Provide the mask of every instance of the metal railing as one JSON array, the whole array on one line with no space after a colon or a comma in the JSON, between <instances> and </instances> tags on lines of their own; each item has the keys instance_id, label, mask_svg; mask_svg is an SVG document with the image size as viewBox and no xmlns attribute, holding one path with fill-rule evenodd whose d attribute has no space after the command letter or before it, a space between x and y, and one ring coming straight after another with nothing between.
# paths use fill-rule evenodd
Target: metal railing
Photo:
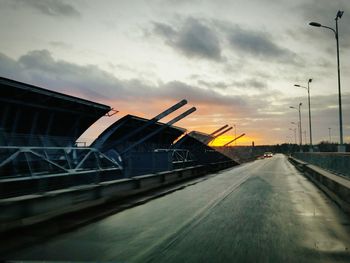
<instances>
[{"instance_id":1,"label":"metal railing","mask_svg":"<svg viewBox=\"0 0 350 263\"><path fill-rule=\"evenodd\" d=\"M195 159L189 150L185 149L157 149L153 151L156 152L166 152L171 153L171 159L173 164L184 163L194 162L195 160Z\"/></svg>"},{"instance_id":2,"label":"metal railing","mask_svg":"<svg viewBox=\"0 0 350 263\"><path fill-rule=\"evenodd\" d=\"M0 146L0 179L12 177L35 176L40 176L52 174L75 174L85 170L94 171L102 171L108 169L114 169L121 170L122 168L121 164L116 161L111 159L96 149L84 147L48 147L26 146Z\"/></svg>"},{"instance_id":3,"label":"metal railing","mask_svg":"<svg viewBox=\"0 0 350 263\"><path fill-rule=\"evenodd\" d=\"M300 152L294 152L292 156L302 161L318 166L331 172L340 175L344 176L350 179L350 153L325 152L320 153Z\"/></svg>"}]
</instances>

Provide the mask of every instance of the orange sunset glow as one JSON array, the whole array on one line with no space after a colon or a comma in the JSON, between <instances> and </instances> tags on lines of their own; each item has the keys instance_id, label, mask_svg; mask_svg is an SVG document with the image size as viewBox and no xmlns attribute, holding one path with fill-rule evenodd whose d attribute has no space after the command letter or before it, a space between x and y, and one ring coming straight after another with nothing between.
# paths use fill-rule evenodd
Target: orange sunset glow
<instances>
[{"instance_id":1,"label":"orange sunset glow","mask_svg":"<svg viewBox=\"0 0 350 263\"><path fill-rule=\"evenodd\" d=\"M234 136L232 135L224 135L220 136L209 143L209 146L223 146L234 139ZM252 141L254 141L254 138L248 136L244 136L235 141L237 142L237 145L251 145ZM229 146L235 146L235 142L233 142L228 145Z\"/></svg>"}]
</instances>

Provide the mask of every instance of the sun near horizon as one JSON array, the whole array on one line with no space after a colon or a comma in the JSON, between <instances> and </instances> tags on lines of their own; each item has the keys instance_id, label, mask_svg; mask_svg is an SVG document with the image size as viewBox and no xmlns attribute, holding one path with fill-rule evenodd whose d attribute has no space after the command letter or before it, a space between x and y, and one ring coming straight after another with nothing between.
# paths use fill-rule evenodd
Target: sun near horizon
<instances>
[{"instance_id":1,"label":"sun near horizon","mask_svg":"<svg viewBox=\"0 0 350 263\"><path fill-rule=\"evenodd\" d=\"M215 147L219 146L223 146L234 139L235 137L232 135L221 135L209 143L209 146L213 146ZM233 142L226 146L236 146L234 145L244 146L251 145L254 140L256 139L246 135L242 137ZM236 144L235 143L236 141Z\"/></svg>"}]
</instances>

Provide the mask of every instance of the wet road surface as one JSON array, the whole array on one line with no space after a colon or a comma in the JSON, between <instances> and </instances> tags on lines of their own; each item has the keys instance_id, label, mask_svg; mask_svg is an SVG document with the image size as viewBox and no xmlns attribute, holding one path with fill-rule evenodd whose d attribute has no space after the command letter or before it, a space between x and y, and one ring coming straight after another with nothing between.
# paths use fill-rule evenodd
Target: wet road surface
<instances>
[{"instance_id":1,"label":"wet road surface","mask_svg":"<svg viewBox=\"0 0 350 263\"><path fill-rule=\"evenodd\" d=\"M272 158L260 160L223 171L201 182L144 204L124 211L68 233L57 236L42 243L28 247L6 256L7 259L22 260L71 261L154 262L350 262L350 222L348 217L316 187L297 171L283 155L277 155Z\"/></svg>"}]
</instances>

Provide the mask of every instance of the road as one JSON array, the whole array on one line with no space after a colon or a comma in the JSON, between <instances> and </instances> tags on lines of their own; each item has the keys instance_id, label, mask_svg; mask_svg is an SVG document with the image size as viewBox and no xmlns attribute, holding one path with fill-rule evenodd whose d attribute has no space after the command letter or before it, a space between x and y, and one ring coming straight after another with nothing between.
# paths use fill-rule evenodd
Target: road
<instances>
[{"instance_id":1,"label":"road","mask_svg":"<svg viewBox=\"0 0 350 263\"><path fill-rule=\"evenodd\" d=\"M283 155L276 155L272 158L259 160L226 170L212 176L205 180L139 206L131 208L70 232L52 238L42 243L25 248L7 256L8 259L23 260L72 261L155 262L350 262L350 256L350 222L348 217L331 201L291 165Z\"/></svg>"}]
</instances>

